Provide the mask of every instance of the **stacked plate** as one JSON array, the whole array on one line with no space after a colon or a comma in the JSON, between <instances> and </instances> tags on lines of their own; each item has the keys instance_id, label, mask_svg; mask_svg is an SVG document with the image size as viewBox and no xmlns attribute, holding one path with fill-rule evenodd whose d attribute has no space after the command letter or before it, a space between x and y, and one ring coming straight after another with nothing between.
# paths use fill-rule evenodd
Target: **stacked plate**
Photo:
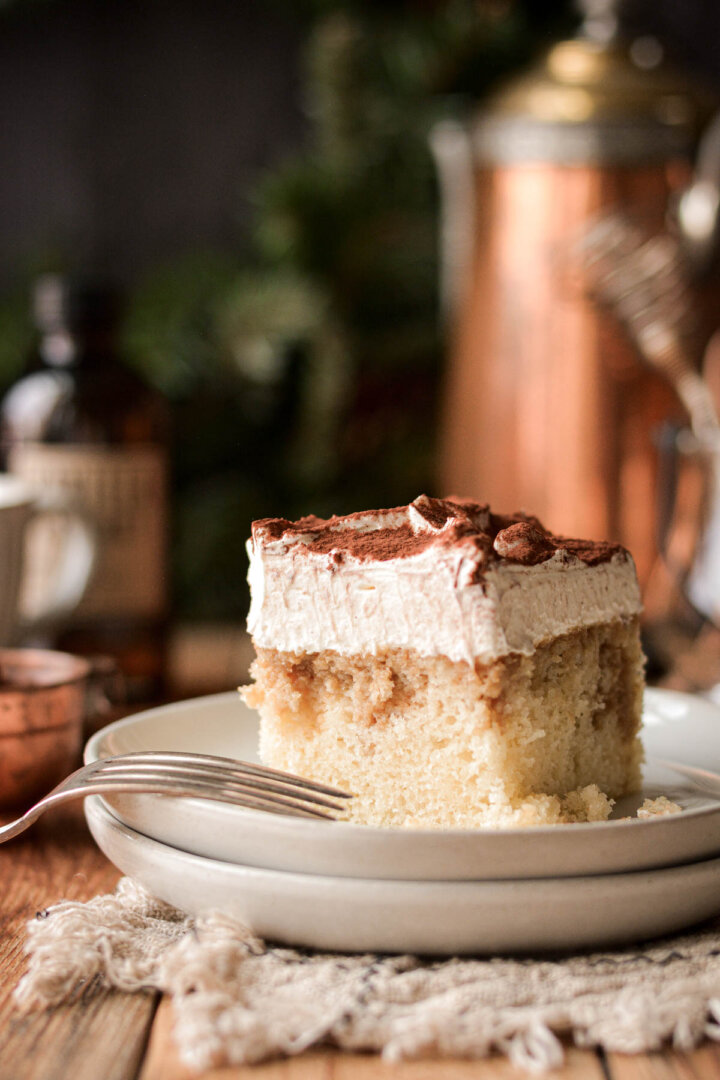
<instances>
[{"instance_id":1,"label":"stacked plate","mask_svg":"<svg viewBox=\"0 0 720 1080\"><path fill-rule=\"evenodd\" d=\"M215 908L241 919L263 938L293 945L344 951L382 951L445 955L558 950L613 945L670 933L720 912L720 799L696 789L661 761L720 772L720 708L704 700L670 691L647 690L644 739L647 760L643 793L619 804L608 823L493 831L383 829L278 816L206 800L149 795L119 795L86 799L86 816L97 843L114 864L161 898L191 914ZM88 742L85 759L152 749L191 751L256 761L258 717L233 692L179 703L141 713L103 729ZM644 799L662 794L683 806L683 813L643 820L631 816Z\"/></svg>"}]
</instances>

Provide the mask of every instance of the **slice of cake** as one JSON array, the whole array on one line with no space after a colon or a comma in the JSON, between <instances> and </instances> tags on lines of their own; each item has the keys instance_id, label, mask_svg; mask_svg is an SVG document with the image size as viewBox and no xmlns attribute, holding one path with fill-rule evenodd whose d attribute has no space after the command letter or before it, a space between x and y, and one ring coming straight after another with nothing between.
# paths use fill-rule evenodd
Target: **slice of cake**
<instances>
[{"instance_id":1,"label":"slice of cake","mask_svg":"<svg viewBox=\"0 0 720 1080\"><path fill-rule=\"evenodd\" d=\"M633 561L623 547L550 536L535 518L495 515L485 506L460 499L439 500L422 496L406 507L330 518L266 519L254 523L249 547L252 602L249 623L257 655L244 699L261 713L260 754L264 763L337 786L354 794L350 814L353 821L385 826L500 827L606 819L614 799L640 787L643 664L638 625L640 598Z\"/></svg>"}]
</instances>

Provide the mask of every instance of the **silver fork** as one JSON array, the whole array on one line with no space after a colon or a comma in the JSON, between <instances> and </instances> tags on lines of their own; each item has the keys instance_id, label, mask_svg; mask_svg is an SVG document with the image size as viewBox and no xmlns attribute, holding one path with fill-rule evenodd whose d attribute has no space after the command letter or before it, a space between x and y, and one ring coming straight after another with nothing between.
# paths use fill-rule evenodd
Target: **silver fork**
<instances>
[{"instance_id":1,"label":"silver fork","mask_svg":"<svg viewBox=\"0 0 720 1080\"><path fill-rule=\"evenodd\" d=\"M720 799L720 774L703 768L687 765L664 758L654 758L653 763L673 771L690 781L695 788Z\"/></svg>"},{"instance_id":2,"label":"silver fork","mask_svg":"<svg viewBox=\"0 0 720 1080\"><path fill-rule=\"evenodd\" d=\"M19 835L32 824L49 808L71 800L95 794L135 792L208 799L289 816L333 820L340 814L351 796L335 788L267 767L227 758L199 754L165 751L140 751L97 760L75 771L18 819L0 827L0 843Z\"/></svg>"}]
</instances>

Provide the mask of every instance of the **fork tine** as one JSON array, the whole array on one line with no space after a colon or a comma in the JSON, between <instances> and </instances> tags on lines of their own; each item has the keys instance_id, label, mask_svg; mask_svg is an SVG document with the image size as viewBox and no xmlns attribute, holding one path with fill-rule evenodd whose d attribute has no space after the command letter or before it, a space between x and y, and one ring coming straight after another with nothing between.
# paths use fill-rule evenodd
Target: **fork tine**
<instances>
[{"instance_id":1,"label":"fork tine","mask_svg":"<svg viewBox=\"0 0 720 1080\"><path fill-rule=\"evenodd\" d=\"M272 794L265 795L256 789L244 790L238 786L229 787L221 786L214 782L181 780L165 775L106 775L97 772L93 777L74 789L80 794L87 794L115 792L161 794L169 796L178 795L214 800L277 813L331 820L335 820L335 815L328 810L340 811L339 807L329 807L327 811L298 799L286 798Z\"/></svg>"},{"instance_id":2,"label":"fork tine","mask_svg":"<svg viewBox=\"0 0 720 1080\"><path fill-rule=\"evenodd\" d=\"M247 774L287 783L322 794L342 798L352 798L349 794L334 787L311 780L300 776L257 764L225 757L196 753L173 751L133 751L117 757L131 762L145 760L152 763L163 761L211 766L217 768L223 767L231 771ZM116 756L99 760L104 761L117 760Z\"/></svg>"},{"instance_id":3,"label":"fork tine","mask_svg":"<svg viewBox=\"0 0 720 1080\"><path fill-rule=\"evenodd\" d=\"M139 761L130 761L106 759L91 772L93 776L109 775L120 777L124 775L163 776L175 778L178 783L186 779L191 781L202 780L235 788L242 791L276 794L329 808L338 811L342 809L342 801L318 794L292 784L282 784L251 775L246 776L237 770L229 771L215 766L182 764L173 762Z\"/></svg>"}]
</instances>

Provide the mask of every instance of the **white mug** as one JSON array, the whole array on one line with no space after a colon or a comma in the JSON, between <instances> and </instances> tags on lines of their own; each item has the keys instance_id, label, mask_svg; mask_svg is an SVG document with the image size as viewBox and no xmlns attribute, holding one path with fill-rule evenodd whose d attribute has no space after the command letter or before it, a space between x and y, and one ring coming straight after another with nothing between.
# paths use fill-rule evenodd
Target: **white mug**
<instances>
[{"instance_id":1,"label":"white mug","mask_svg":"<svg viewBox=\"0 0 720 1080\"><path fill-rule=\"evenodd\" d=\"M35 491L18 478L0 473L0 646L12 645L36 633L48 632L62 623L78 605L89 581L95 563L96 541L92 525L63 497ZM41 589L33 578L32 540L33 524L41 518L52 522L52 576L43 576Z\"/></svg>"}]
</instances>

